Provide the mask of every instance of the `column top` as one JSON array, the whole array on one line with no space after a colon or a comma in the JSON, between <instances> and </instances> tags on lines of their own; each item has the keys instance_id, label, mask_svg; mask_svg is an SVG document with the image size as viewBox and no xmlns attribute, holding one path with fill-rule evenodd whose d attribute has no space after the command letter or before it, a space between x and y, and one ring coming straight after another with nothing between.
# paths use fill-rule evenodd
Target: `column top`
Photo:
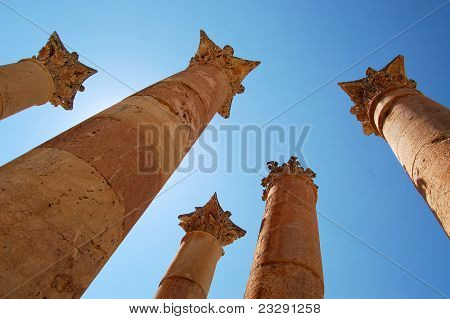
<instances>
[{"instance_id":1,"label":"column top","mask_svg":"<svg viewBox=\"0 0 450 319\"><path fill-rule=\"evenodd\" d=\"M194 57L190 59L189 67L200 64L211 64L215 66L224 73L228 80L231 88L231 93L224 104L217 112L224 118L229 118L230 114L231 106L234 95L243 93L245 89L241 83L248 74L260 64L260 61L252 61L243 59L233 56L234 50L230 45L226 45L222 48L216 45L207 35L204 30L200 30L200 41L198 49Z\"/></svg>"},{"instance_id":2,"label":"column top","mask_svg":"<svg viewBox=\"0 0 450 319\"><path fill-rule=\"evenodd\" d=\"M210 200L202 207L195 207L195 211L191 213L178 216L180 222L179 224L186 232L199 231L205 232L215 237L223 247L228 245L239 238L243 237L247 232L233 223L230 218L232 214L228 211L224 211L220 205L216 193L214 193Z\"/></svg>"},{"instance_id":3,"label":"column top","mask_svg":"<svg viewBox=\"0 0 450 319\"><path fill-rule=\"evenodd\" d=\"M86 66L78 61L79 55L75 52L70 53L64 46L57 33L53 31L47 43L39 52L38 57L34 56L30 59L39 63L45 67L52 76L54 84L54 89L50 101L54 106L60 105L65 109L70 111L73 107L73 101L77 92L78 91L83 92L84 88L82 84L88 77L98 72L96 70Z\"/></svg>"},{"instance_id":4,"label":"column top","mask_svg":"<svg viewBox=\"0 0 450 319\"><path fill-rule=\"evenodd\" d=\"M319 186L315 185L313 179L317 176L310 168L304 169L300 164L296 156L292 156L287 163L283 163L280 167L278 162L274 161L268 162L267 165L270 171L267 177L266 177L261 180L261 185L266 188L263 192L262 199L263 201L267 200L267 197L271 187L275 185L280 178L287 175L292 175L301 176L305 177L310 180L317 189Z\"/></svg>"},{"instance_id":5,"label":"column top","mask_svg":"<svg viewBox=\"0 0 450 319\"><path fill-rule=\"evenodd\" d=\"M369 113L370 105L378 95L392 89L401 88L416 88L416 81L407 78L404 65L404 57L400 55L395 58L387 65L382 69L378 71L369 67L366 72L367 77L354 81L337 83L350 97L355 104L349 111L362 123L363 130L366 135L370 135L373 133L379 135L376 128L372 127Z\"/></svg>"}]
</instances>

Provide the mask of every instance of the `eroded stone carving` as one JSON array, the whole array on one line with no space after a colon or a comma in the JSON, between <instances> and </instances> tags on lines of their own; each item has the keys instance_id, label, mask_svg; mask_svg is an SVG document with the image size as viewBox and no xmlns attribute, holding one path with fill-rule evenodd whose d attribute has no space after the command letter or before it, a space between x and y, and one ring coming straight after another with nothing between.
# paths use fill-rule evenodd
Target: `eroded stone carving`
<instances>
[{"instance_id":1,"label":"eroded stone carving","mask_svg":"<svg viewBox=\"0 0 450 319\"><path fill-rule=\"evenodd\" d=\"M234 50L231 46L227 45L222 49L213 42L206 34L202 29L200 32L200 43L197 51L194 57L190 61L189 67L198 64L211 64L215 66L225 74L229 81L231 88L231 92L223 106L217 111L222 117L227 118L230 116L231 105L234 95L243 93L245 88L241 83L248 74L261 63L258 61L250 61L233 56Z\"/></svg>"},{"instance_id":2,"label":"eroded stone carving","mask_svg":"<svg viewBox=\"0 0 450 319\"><path fill-rule=\"evenodd\" d=\"M373 128L370 122L369 113L369 108L374 98L387 90L398 88L416 88L416 81L407 78L404 66L404 57L399 55L380 71L377 71L369 67L366 72L367 77L359 80L339 83L340 87L347 93L355 104L350 110L362 124L363 130L366 135L374 134L379 135L376 128Z\"/></svg>"},{"instance_id":3,"label":"eroded stone carving","mask_svg":"<svg viewBox=\"0 0 450 319\"><path fill-rule=\"evenodd\" d=\"M178 217L181 222L179 224L186 232L199 231L205 232L210 234L218 240L222 246L228 245L239 238L243 237L246 233L246 231L237 226L230 220L231 212L223 210L219 203L216 192L203 207L196 207L194 212L187 214L183 214Z\"/></svg>"},{"instance_id":4,"label":"eroded stone carving","mask_svg":"<svg viewBox=\"0 0 450 319\"><path fill-rule=\"evenodd\" d=\"M73 101L77 92L78 91L83 92L84 88L82 84L86 79L98 71L86 66L78 61L78 54L75 52L70 53L64 46L57 33L53 32L45 46L40 51L37 57L33 56L31 59L39 62L44 65L51 75L53 79L54 85L53 93L49 101L55 106L61 105L65 109L70 111L73 107Z\"/></svg>"},{"instance_id":5,"label":"eroded stone carving","mask_svg":"<svg viewBox=\"0 0 450 319\"><path fill-rule=\"evenodd\" d=\"M267 162L267 165L270 171L267 177L262 179L261 184L265 189L262 196L263 201L267 200L268 193L270 189L282 176L289 175L299 175L304 176L312 180L317 176L310 168L304 169L300 164L296 156L292 156L287 163L283 163L280 167L278 162L274 161Z\"/></svg>"}]
</instances>

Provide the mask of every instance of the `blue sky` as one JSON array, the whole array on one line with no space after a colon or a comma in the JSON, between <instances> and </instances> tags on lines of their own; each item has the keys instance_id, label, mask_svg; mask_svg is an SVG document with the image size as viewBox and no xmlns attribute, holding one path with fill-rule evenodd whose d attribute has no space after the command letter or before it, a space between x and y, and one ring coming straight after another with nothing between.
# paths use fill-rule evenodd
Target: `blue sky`
<instances>
[{"instance_id":1,"label":"blue sky","mask_svg":"<svg viewBox=\"0 0 450 319\"><path fill-rule=\"evenodd\" d=\"M244 82L247 92L234 98L231 119L225 120L217 115L210 125L261 125L270 122L283 128L310 126L309 136L300 150L307 163L317 174L319 225L324 269L326 298L441 298L450 295L450 242L384 140L375 136L364 137L360 124L348 111L352 103L336 82L362 78L367 67L381 68L398 54L405 55L407 75L417 81L419 90L444 105L450 105L450 4L423 18L447 1L441 0L415 1L274 1L270 2L214 1L78 1L71 4L59 1L22 1L0 0L0 64L8 64L36 54L49 38L47 32L57 31L65 44L82 56L80 61L100 71L85 83L86 91L77 95L73 112L47 105L30 109L0 122L0 164L4 164L36 146L139 90L184 69L197 47L201 28L219 45L232 44L236 56L263 62ZM264 206L260 178L267 172L247 173L238 168L242 158L255 156L253 152L243 153L241 136L236 132L228 139L222 135L212 146L218 155L219 169L213 173L191 172L176 172L86 292L84 298L151 298L178 247L184 232L177 225L177 216L205 203L215 190L224 209L232 212L235 223L248 231L247 236L225 248L226 254L219 262L209 298L242 298L245 289ZM260 163L287 157L286 148L274 144L271 151L260 158ZM227 173L222 167L227 156L233 161L233 169ZM274 120L275 116L300 99L298 104ZM201 145L196 144L192 152L202 153ZM227 152L228 143L232 143L231 153Z\"/></svg>"}]
</instances>

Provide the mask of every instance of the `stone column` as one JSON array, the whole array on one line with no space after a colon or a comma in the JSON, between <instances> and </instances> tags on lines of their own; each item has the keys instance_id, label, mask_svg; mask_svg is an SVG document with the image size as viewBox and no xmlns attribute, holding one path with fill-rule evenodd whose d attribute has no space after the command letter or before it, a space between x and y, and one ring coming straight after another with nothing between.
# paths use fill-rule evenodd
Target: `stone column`
<instances>
[{"instance_id":1,"label":"stone column","mask_svg":"<svg viewBox=\"0 0 450 319\"><path fill-rule=\"evenodd\" d=\"M19 112L32 106L39 105L50 102L55 106L61 105L65 110L71 110L73 106L73 101L77 91L84 91L82 84L86 79L98 71L81 64L78 60L77 52L69 53L64 46L56 32L54 32L51 36L48 42L40 51L38 55L31 58L22 60L16 63L7 65L0 66L0 120Z\"/></svg>"},{"instance_id":2,"label":"stone column","mask_svg":"<svg viewBox=\"0 0 450 319\"><path fill-rule=\"evenodd\" d=\"M416 82L406 77L403 56L398 56L384 68L379 71L369 68L366 72L367 77L356 81L339 83L341 87L350 97L355 104L350 110L362 124L365 135L375 134L385 139L414 184L416 188L425 200L448 236L450 236L450 111L442 105L425 96L416 89Z\"/></svg>"},{"instance_id":3,"label":"stone column","mask_svg":"<svg viewBox=\"0 0 450 319\"><path fill-rule=\"evenodd\" d=\"M228 118L233 95L243 92L242 79L260 63L240 59L233 56L233 50L229 45L219 49L202 31L200 45L188 68L129 97L0 168L0 283L0 297L29 298L55 297L62 298L79 298L157 194L216 112Z\"/></svg>"},{"instance_id":4,"label":"stone column","mask_svg":"<svg viewBox=\"0 0 450 319\"><path fill-rule=\"evenodd\" d=\"M231 213L222 209L215 193L209 201L204 207L196 207L195 212L178 216L181 221L180 226L187 232L182 240L180 248L161 282L155 297L157 299L206 299L214 274L217 262L224 255L224 251L222 247L230 244L237 239L243 237L246 233L244 230L234 224L230 219Z\"/></svg>"},{"instance_id":5,"label":"stone column","mask_svg":"<svg viewBox=\"0 0 450 319\"><path fill-rule=\"evenodd\" d=\"M289 161L280 167L277 162L268 162L270 172L268 176L262 180L262 185L266 188L263 193L263 200L267 201L249 279L246 287L245 298L250 299L311 299L324 297L324 287L320 245L317 218L315 207L317 200L317 187L313 181L315 174L311 169L304 170L299 164L296 157L292 157Z\"/></svg>"}]
</instances>

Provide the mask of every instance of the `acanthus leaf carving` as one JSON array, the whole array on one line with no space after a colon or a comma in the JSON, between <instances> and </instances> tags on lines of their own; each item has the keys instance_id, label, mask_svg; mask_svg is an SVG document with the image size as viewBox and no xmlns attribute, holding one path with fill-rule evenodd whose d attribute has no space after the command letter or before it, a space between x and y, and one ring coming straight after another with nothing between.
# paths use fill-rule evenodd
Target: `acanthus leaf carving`
<instances>
[{"instance_id":1,"label":"acanthus leaf carving","mask_svg":"<svg viewBox=\"0 0 450 319\"><path fill-rule=\"evenodd\" d=\"M306 177L312 180L317 176L310 168L304 169L300 164L296 156L292 156L287 163L284 163L280 166L278 162L274 161L271 161L267 163L268 168L270 172L269 172L268 176L262 179L261 184L266 189L264 189L262 198L264 202L267 198L270 188L275 185L280 178L287 175L297 175ZM313 185L318 188L316 184Z\"/></svg>"},{"instance_id":2,"label":"acanthus leaf carving","mask_svg":"<svg viewBox=\"0 0 450 319\"><path fill-rule=\"evenodd\" d=\"M239 238L243 237L247 232L233 223L230 218L232 214L228 211L224 211L220 205L216 193L214 193L210 200L202 207L196 207L194 212L188 214L184 214L179 216L180 223L179 224L186 232L199 231L205 232L215 237L223 247L228 245Z\"/></svg>"},{"instance_id":3,"label":"acanthus leaf carving","mask_svg":"<svg viewBox=\"0 0 450 319\"><path fill-rule=\"evenodd\" d=\"M234 56L234 50L231 46L227 45L221 48L212 41L202 29L200 32L200 43L197 51L194 57L190 61L189 67L199 64L211 64L215 66L225 74L229 82L231 89L226 101L217 112L224 118L229 118L231 109L232 100L234 95L243 93L245 89L242 83L243 79L254 69L261 63L258 61L252 61L239 58Z\"/></svg>"},{"instance_id":4,"label":"acanthus leaf carving","mask_svg":"<svg viewBox=\"0 0 450 319\"><path fill-rule=\"evenodd\" d=\"M379 135L376 128L373 128L369 117L369 109L374 98L380 94L388 90L398 88L416 88L417 83L413 80L407 78L404 65L404 57L399 55L381 70L377 71L371 68L367 69L365 78L359 80L339 83L339 85L350 97L355 104L349 111L362 123L363 130L366 135L370 135L373 133Z\"/></svg>"},{"instance_id":5,"label":"acanthus leaf carving","mask_svg":"<svg viewBox=\"0 0 450 319\"><path fill-rule=\"evenodd\" d=\"M75 52L69 53L64 46L57 33L53 32L45 46L40 51L37 57L35 55L31 58L45 67L51 75L54 85L53 93L49 101L55 106L61 105L65 109L70 111L73 107L73 101L77 92L78 91L83 92L84 88L82 84L86 79L97 72L97 71L83 64L78 61L79 55Z\"/></svg>"}]
</instances>

